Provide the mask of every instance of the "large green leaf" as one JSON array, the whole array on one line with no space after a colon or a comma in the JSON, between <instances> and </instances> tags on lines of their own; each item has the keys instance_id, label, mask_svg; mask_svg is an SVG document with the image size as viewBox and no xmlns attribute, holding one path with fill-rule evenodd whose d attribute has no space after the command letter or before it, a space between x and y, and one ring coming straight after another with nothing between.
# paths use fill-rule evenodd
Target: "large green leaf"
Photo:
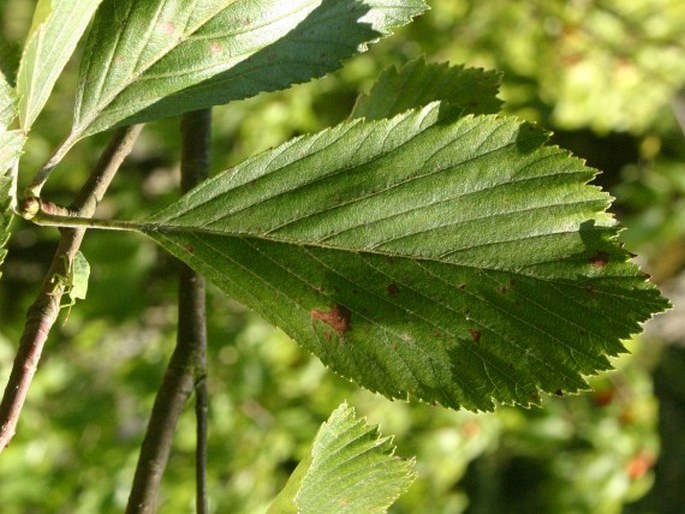
<instances>
[{"instance_id":1,"label":"large green leaf","mask_svg":"<svg viewBox=\"0 0 685 514\"><path fill-rule=\"evenodd\" d=\"M453 407L492 409L494 402L526 404L538 402L538 391L574 391L587 386L582 376L611 367L606 356L625 351L620 340L640 330L639 323L668 304L630 261L617 242L613 218L605 213L610 197L587 183L596 172L558 148L540 146L545 137L528 124L491 115L456 117L436 103L385 121L350 121L320 133L296 139L215 177L149 219L143 231L238 300L243 301L286 332L337 372L391 398L415 397Z\"/></svg>"},{"instance_id":2,"label":"large green leaf","mask_svg":"<svg viewBox=\"0 0 685 514\"><path fill-rule=\"evenodd\" d=\"M463 114L485 114L499 112L502 103L496 96L499 89L499 73L460 66L450 66L446 63L436 64L427 64L422 57L405 65L398 71L392 66L380 76L369 95L362 95L356 103L352 118L363 117L370 120L391 117L412 108L421 107L435 101L440 100L460 108Z\"/></svg>"},{"instance_id":3,"label":"large green leaf","mask_svg":"<svg viewBox=\"0 0 685 514\"><path fill-rule=\"evenodd\" d=\"M394 449L391 439L380 435L378 428L367 424L364 419L357 419L353 409L343 403L320 428L310 452L298 466L283 490L266 514L310 514L329 513L368 514L383 513L408 487L414 479L413 461L405 461L393 455Z\"/></svg>"},{"instance_id":4,"label":"large green leaf","mask_svg":"<svg viewBox=\"0 0 685 514\"><path fill-rule=\"evenodd\" d=\"M17 90L19 98L19 116L21 127L25 130L29 128L44 106L58 77L72 54L101 0L39 0L35 9L32 26L22 56L17 77Z\"/></svg>"},{"instance_id":5,"label":"large green leaf","mask_svg":"<svg viewBox=\"0 0 685 514\"><path fill-rule=\"evenodd\" d=\"M407 22L426 8L422 0L207 0L196 2L180 0L160 2L129 0L105 0L95 18L88 40L82 65L73 131L69 141L121 124L139 122L177 114L254 95L260 92L276 90L317 77L339 67L340 61L360 51L366 43Z\"/></svg>"}]
</instances>

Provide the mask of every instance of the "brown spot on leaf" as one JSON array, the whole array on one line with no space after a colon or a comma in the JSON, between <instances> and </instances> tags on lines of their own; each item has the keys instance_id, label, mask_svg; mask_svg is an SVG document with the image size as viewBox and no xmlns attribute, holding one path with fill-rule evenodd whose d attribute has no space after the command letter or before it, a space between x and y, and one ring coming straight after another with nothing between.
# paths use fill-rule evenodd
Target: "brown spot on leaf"
<instances>
[{"instance_id":1,"label":"brown spot on leaf","mask_svg":"<svg viewBox=\"0 0 685 514\"><path fill-rule=\"evenodd\" d=\"M194 249L192 245L188 244L186 244L183 246L185 250L189 253L194 253Z\"/></svg>"},{"instance_id":2,"label":"brown spot on leaf","mask_svg":"<svg viewBox=\"0 0 685 514\"><path fill-rule=\"evenodd\" d=\"M609 255L605 252L598 252L595 256L590 259L590 263L592 267L599 269L604 268L609 262Z\"/></svg>"},{"instance_id":3,"label":"brown spot on leaf","mask_svg":"<svg viewBox=\"0 0 685 514\"><path fill-rule=\"evenodd\" d=\"M331 306L329 310L324 311L317 309L313 309L309 312L312 318L323 322L327 324L339 334L343 334L350 330L350 324L351 312L344 306L338 304Z\"/></svg>"},{"instance_id":4,"label":"brown spot on leaf","mask_svg":"<svg viewBox=\"0 0 685 514\"><path fill-rule=\"evenodd\" d=\"M461 283L457 285L457 288L461 290L462 290L466 288L466 284L462 283Z\"/></svg>"},{"instance_id":5,"label":"brown spot on leaf","mask_svg":"<svg viewBox=\"0 0 685 514\"><path fill-rule=\"evenodd\" d=\"M385 258L388 264L393 264L394 261L392 256L386 256Z\"/></svg>"},{"instance_id":6,"label":"brown spot on leaf","mask_svg":"<svg viewBox=\"0 0 685 514\"><path fill-rule=\"evenodd\" d=\"M386 289L387 293L391 296L396 296L400 291L399 287L394 283L392 283L388 285Z\"/></svg>"},{"instance_id":7,"label":"brown spot on leaf","mask_svg":"<svg viewBox=\"0 0 685 514\"><path fill-rule=\"evenodd\" d=\"M176 27L174 23L170 21L165 21L162 25L161 29L163 33L169 35L173 35L176 31Z\"/></svg>"},{"instance_id":8,"label":"brown spot on leaf","mask_svg":"<svg viewBox=\"0 0 685 514\"><path fill-rule=\"evenodd\" d=\"M481 331L473 328L469 328L469 333L473 341L477 343L480 341L481 335Z\"/></svg>"},{"instance_id":9,"label":"brown spot on leaf","mask_svg":"<svg viewBox=\"0 0 685 514\"><path fill-rule=\"evenodd\" d=\"M328 331L324 333L324 339L328 342L330 342L332 337L332 333Z\"/></svg>"},{"instance_id":10,"label":"brown spot on leaf","mask_svg":"<svg viewBox=\"0 0 685 514\"><path fill-rule=\"evenodd\" d=\"M583 286L587 293L592 297L596 296L595 295L595 289L593 285L588 283L589 284L587 284Z\"/></svg>"},{"instance_id":11,"label":"brown spot on leaf","mask_svg":"<svg viewBox=\"0 0 685 514\"><path fill-rule=\"evenodd\" d=\"M556 396L561 397L563 396L563 391L561 389L557 389L554 393Z\"/></svg>"},{"instance_id":12,"label":"brown spot on leaf","mask_svg":"<svg viewBox=\"0 0 685 514\"><path fill-rule=\"evenodd\" d=\"M505 295L509 291L508 287L504 286L500 286L499 289L500 294Z\"/></svg>"}]
</instances>

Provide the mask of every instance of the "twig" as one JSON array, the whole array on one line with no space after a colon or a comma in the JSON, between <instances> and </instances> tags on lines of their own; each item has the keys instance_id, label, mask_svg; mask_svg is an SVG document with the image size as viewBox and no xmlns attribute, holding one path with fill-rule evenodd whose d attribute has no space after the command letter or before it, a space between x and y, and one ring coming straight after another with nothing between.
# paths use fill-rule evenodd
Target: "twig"
<instances>
[{"instance_id":1,"label":"twig","mask_svg":"<svg viewBox=\"0 0 685 514\"><path fill-rule=\"evenodd\" d=\"M207 433L208 395L206 382L207 368L206 296L204 278L183 264L179 276L179 334L181 334L181 320L187 318L187 336L192 339L194 347L193 356L193 366L196 404L195 409L196 419L196 514L209 514L206 478L207 458ZM191 114L183 118L182 126L183 138L183 148L181 178L181 189L184 194L208 178L211 141L211 109L205 109ZM193 299L183 306L181 300L186 288Z\"/></svg>"},{"instance_id":2,"label":"twig","mask_svg":"<svg viewBox=\"0 0 685 514\"><path fill-rule=\"evenodd\" d=\"M207 411L205 378L206 374L206 341L205 280L184 264L180 263L179 277L178 326L177 343L155 401L142 447L127 507L127 514L146 514L155 512L160 482L167 463L177 422L191 393L195 389L197 397L196 412L198 417L196 466L197 472L197 512L203 514L208 512L206 492L206 419ZM182 119L183 144L181 170L181 189L185 192L206 178L209 164L211 110L207 109L184 115Z\"/></svg>"},{"instance_id":3,"label":"twig","mask_svg":"<svg viewBox=\"0 0 685 514\"><path fill-rule=\"evenodd\" d=\"M39 362L46 339L59 314L59 306L64 290L64 284L57 278L67 274L74 256L79 248L85 233L85 229L62 229L59 243L48 272L35 301L28 310L24 329L7 386L0 404L0 452L7 446L15 433L20 413ZM135 125L117 131L72 205L69 212L82 217L92 216L97 206L124 159L130 152L143 125Z\"/></svg>"}]
</instances>

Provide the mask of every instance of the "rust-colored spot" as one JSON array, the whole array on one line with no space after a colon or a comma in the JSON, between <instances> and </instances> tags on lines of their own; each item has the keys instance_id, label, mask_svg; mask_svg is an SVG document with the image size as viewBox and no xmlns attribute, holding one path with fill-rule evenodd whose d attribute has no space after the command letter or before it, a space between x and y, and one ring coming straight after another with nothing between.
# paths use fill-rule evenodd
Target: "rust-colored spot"
<instances>
[{"instance_id":1,"label":"rust-colored spot","mask_svg":"<svg viewBox=\"0 0 685 514\"><path fill-rule=\"evenodd\" d=\"M441 332L439 330L435 330L437 331L434 331L433 335L435 336L433 337L439 338L442 336Z\"/></svg>"},{"instance_id":2,"label":"rust-colored spot","mask_svg":"<svg viewBox=\"0 0 685 514\"><path fill-rule=\"evenodd\" d=\"M500 294L505 295L506 295L509 290L508 287L504 286L500 286L499 289Z\"/></svg>"},{"instance_id":3,"label":"rust-colored spot","mask_svg":"<svg viewBox=\"0 0 685 514\"><path fill-rule=\"evenodd\" d=\"M388 264L393 264L394 261L392 256L386 256L385 258Z\"/></svg>"},{"instance_id":4,"label":"rust-colored spot","mask_svg":"<svg viewBox=\"0 0 685 514\"><path fill-rule=\"evenodd\" d=\"M392 343L391 346L392 350L395 352L396 352L398 347L396 343Z\"/></svg>"},{"instance_id":5,"label":"rust-colored spot","mask_svg":"<svg viewBox=\"0 0 685 514\"><path fill-rule=\"evenodd\" d=\"M395 296L395 295L399 294L400 290L398 286L394 283L390 283L386 288L387 293L391 296Z\"/></svg>"},{"instance_id":6,"label":"rust-colored spot","mask_svg":"<svg viewBox=\"0 0 685 514\"><path fill-rule=\"evenodd\" d=\"M328 331L324 333L324 339L328 342L330 342L332 337L332 333Z\"/></svg>"},{"instance_id":7,"label":"rust-colored spot","mask_svg":"<svg viewBox=\"0 0 685 514\"><path fill-rule=\"evenodd\" d=\"M481 337L481 331L473 328L469 328L469 333L473 341L477 343L479 342Z\"/></svg>"},{"instance_id":8,"label":"rust-colored spot","mask_svg":"<svg viewBox=\"0 0 685 514\"><path fill-rule=\"evenodd\" d=\"M595 256L590 259L590 263L592 267L599 269L604 268L609 262L609 255L604 252L598 252Z\"/></svg>"},{"instance_id":9,"label":"rust-colored spot","mask_svg":"<svg viewBox=\"0 0 685 514\"><path fill-rule=\"evenodd\" d=\"M461 283L457 285L457 288L461 290L462 290L466 288L466 284L462 283Z\"/></svg>"},{"instance_id":10,"label":"rust-colored spot","mask_svg":"<svg viewBox=\"0 0 685 514\"><path fill-rule=\"evenodd\" d=\"M189 244L186 244L183 246L185 250L189 253L194 253L194 248L193 246Z\"/></svg>"},{"instance_id":11,"label":"rust-colored spot","mask_svg":"<svg viewBox=\"0 0 685 514\"><path fill-rule=\"evenodd\" d=\"M214 41L210 46L210 49L211 53L215 54L221 52L222 48L222 44L219 42Z\"/></svg>"},{"instance_id":12,"label":"rust-colored spot","mask_svg":"<svg viewBox=\"0 0 685 514\"><path fill-rule=\"evenodd\" d=\"M168 35L173 35L176 31L176 27L174 23L170 21L167 21L163 23L161 28L162 32Z\"/></svg>"},{"instance_id":13,"label":"rust-colored spot","mask_svg":"<svg viewBox=\"0 0 685 514\"><path fill-rule=\"evenodd\" d=\"M319 320L327 324L339 334L343 334L350 330L350 324L351 312L344 306L338 304L331 306L329 310L324 311L316 309L311 309L310 314L313 319Z\"/></svg>"}]
</instances>

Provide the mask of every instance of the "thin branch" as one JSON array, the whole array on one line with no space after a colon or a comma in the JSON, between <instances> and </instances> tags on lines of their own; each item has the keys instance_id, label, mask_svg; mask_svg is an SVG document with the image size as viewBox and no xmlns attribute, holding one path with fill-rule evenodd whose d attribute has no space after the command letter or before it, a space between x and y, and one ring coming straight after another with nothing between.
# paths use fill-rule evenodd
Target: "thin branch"
<instances>
[{"instance_id":1,"label":"thin branch","mask_svg":"<svg viewBox=\"0 0 685 514\"><path fill-rule=\"evenodd\" d=\"M34 303L28 309L25 325L13 366L0 406L0 452L7 446L15 433L20 413L39 362L45 342L58 316L61 298L65 291L65 285L60 278L67 275L73 258L80 246L86 229L62 229L59 243L48 272ZM84 185L70 209L75 214L83 217L92 216L125 157L129 154L143 125L135 125L117 131L96 165L88 181Z\"/></svg>"},{"instance_id":2,"label":"thin branch","mask_svg":"<svg viewBox=\"0 0 685 514\"><path fill-rule=\"evenodd\" d=\"M193 364L196 404L195 409L196 419L196 514L209 514L206 477L207 459L207 433L208 395L206 381L207 367L206 295L204 278L183 264L180 272L179 299L179 335L182 331L181 321L186 319L187 336L194 342ZM181 175L181 189L184 194L207 179L208 175L211 143L211 109L205 109L184 117L182 123L183 149ZM181 299L184 295L185 288L193 298L185 305L181 305Z\"/></svg>"},{"instance_id":3,"label":"thin branch","mask_svg":"<svg viewBox=\"0 0 685 514\"><path fill-rule=\"evenodd\" d=\"M205 280L184 264L180 263L179 277L178 326L177 343L155 401L142 447L127 507L127 514L147 514L155 512L160 482L167 464L177 422L188 399L195 388L197 397L196 411L198 418L198 447L196 463L197 473L197 512L203 514L208 512L206 492L206 419L207 411L205 378L206 374L206 349ZM206 178L209 164L211 110L207 109L186 114L182 119L183 146L181 164L181 189L185 192Z\"/></svg>"}]
</instances>

